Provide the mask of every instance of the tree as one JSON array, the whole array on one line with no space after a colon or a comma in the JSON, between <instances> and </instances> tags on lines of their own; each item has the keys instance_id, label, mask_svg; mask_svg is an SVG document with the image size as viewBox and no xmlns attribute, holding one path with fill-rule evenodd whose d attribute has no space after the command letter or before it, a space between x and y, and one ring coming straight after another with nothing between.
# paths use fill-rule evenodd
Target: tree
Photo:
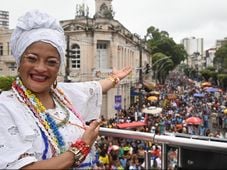
<instances>
[{"instance_id":1,"label":"tree","mask_svg":"<svg viewBox=\"0 0 227 170\"><path fill-rule=\"evenodd\" d=\"M226 72L227 68L227 44L225 44L217 50L215 54L214 62L214 66L217 68L218 72Z\"/></svg>"},{"instance_id":2,"label":"tree","mask_svg":"<svg viewBox=\"0 0 227 170\"><path fill-rule=\"evenodd\" d=\"M11 87L12 83L15 79L15 77L11 76L5 76L7 77L3 76L1 77L0 78L0 89L4 91L7 90L9 90Z\"/></svg>"},{"instance_id":3,"label":"tree","mask_svg":"<svg viewBox=\"0 0 227 170\"><path fill-rule=\"evenodd\" d=\"M227 71L227 43L224 44L216 51L214 61L213 59L214 66L216 69L216 70L218 73L215 72L214 75L216 82L219 83L220 86L226 89L227 85L227 73L226 75Z\"/></svg>"},{"instance_id":4,"label":"tree","mask_svg":"<svg viewBox=\"0 0 227 170\"><path fill-rule=\"evenodd\" d=\"M169 71L173 69L174 64L171 58L162 53L155 53L153 56L152 61L153 59L152 69L154 73L154 78L160 82L158 83L164 83L167 76L169 72Z\"/></svg>"},{"instance_id":5,"label":"tree","mask_svg":"<svg viewBox=\"0 0 227 170\"><path fill-rule=\"evenodd\" d=\"M218 73L216 72L214 67L208 67L205 69L200 71L201 74L203 78L207 81L210 79L212 79L211 82L212 80L214 84L217 84L217 77Z\"/></svg>"},{"instance_id":6,"label":"tree","mask_svg":"<svg viewBox=\"0 0 227 170\"><path fill-rule=\"evenodd\" d=\"M202 70L200 72L205 81L208 81L210 79L211 75L211 71L206 69Z\"/></svg>"},{"instance_id":7,"label":"tree","mask_svg":"<svg viewBox=\"0 0 227 170\"><path fill-rule=\"evenodd\" d=\"M169 57L169 61L168 61L170 65L168 67L166 66L163 70L162 68L162 73L168 74L169 71L172 70L183 61L186 59L187 54L185 50L184 49L183 45L176 44L173 39L169 37L169 34L165 31L158 31L160 30L152 26L147 29L147 41L148 47L152 54L152 62L154 63L161 58L160 55L167 56Z\"/></svg>"},{"instance_id":8,"label":"tree","mask_svg":"<svg viewBox=\"0 0 227 170\"><path fill-rule=\"evenodd\" d=\"M154 54L158 52L162 52L164 54L168 56L172 56L170 57L173 58L174 63L177 62L177 65L182 61L186 59L187 54L182 44L176 44L173 39L169 37L169 34L165 31L163 31L159 32L159 30L152 26L147 29L147 37L148 45L150 49L152 54Z\"/></svg>"},{"instance_id":9,"label":"tree","mask_svg":"<svg viewBox=\"0 0 227 170\"><path fill-rule=\"evenodd\" d=\"M166 59L158 69L158 73L157 71L158 77L158 81L162 84L164 84L166 79L168 75L170 70L172 70L174 64L172 60L170 59L167 60Z\"/></svg>"},{"instance_id":10,"label":"tree","mask_svg":"<svg viewBox=\"0 0 227 170\"><path fill-rule=\"evenodd\" d=\"M217 76L220 83L220 86L226 90L227 90L227 74L218 74Z\"/></svg>"}]
</instances>

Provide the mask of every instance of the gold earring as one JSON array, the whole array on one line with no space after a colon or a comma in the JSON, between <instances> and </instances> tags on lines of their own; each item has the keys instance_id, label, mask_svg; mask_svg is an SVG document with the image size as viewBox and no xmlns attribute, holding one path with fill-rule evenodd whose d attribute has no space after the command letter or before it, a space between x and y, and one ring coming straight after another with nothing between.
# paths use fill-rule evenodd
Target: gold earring
<instances>
[{"instance_id":1,"label":"gold earring","mask_svg":"<svg viewBox=\"0 0 227 170\"><path fill-rule=\"evenodd\" d=\"M55 80L53 84L53 85L54 90L57 86L57 80Z\"/></svg>"},{"instance_id":2,"label":"gold earring","mask_svg":"<svg viewBox=\"0 0 227 170\"><path fill-rule=\"evenodd\" d=\"M21 74L20 73L19 67L17 67L17 75Z\"/></svg>"}]
</instances>

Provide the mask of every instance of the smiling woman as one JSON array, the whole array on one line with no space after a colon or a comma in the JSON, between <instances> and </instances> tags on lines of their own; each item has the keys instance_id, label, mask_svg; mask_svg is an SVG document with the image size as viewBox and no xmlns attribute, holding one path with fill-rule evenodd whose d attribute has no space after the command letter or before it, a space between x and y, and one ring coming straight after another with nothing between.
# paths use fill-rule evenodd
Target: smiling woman
<instances>
[{"instance_id":1,"label":"smiling woman","mask_svg":"<svg viewBox=\"0 0 227 170\"><path fill-rule=\"evenodd\" d=\"M64 32L58 21L54 18L43 12L35 10L28 12L19 19L17 26L12 35L10 44L13 56L15 57L18 68L18 75L12 86L11 90L2 92L0 96L0 115L1 119L0 130L0 169L68 169L74 167L88 169L95 166L97 161L93 145L98 135L100 123L99 117L101 108L102 98L102 93L110 89L131 72L131 67L127 67L113 72L108 78L98 81L74 83L67 83L61 82L57 84L56 80L59 70L64 61L65 53L65 39ZM84 124L88 121L93 120L89 125Z\"/></svg>"}]
</instances>

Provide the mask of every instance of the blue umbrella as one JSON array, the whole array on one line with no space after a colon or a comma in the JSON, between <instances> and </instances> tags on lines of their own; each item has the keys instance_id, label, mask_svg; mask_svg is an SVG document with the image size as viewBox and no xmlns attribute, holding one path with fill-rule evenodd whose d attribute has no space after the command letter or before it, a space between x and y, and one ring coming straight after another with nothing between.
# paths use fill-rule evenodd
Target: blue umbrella
<instances>
[{"instance_id":1,"label":"blue umbrella","mask_svg":"<svg viewBox=\"0 0 227 170\"><path fill-rule=\"evenodd\" d=\"M202 93L194 93L194 95L192 96L197 97L202 97L206 96Z\"/></svg>"},{"instance_id":2,"label":"blue umbrella","mask_svg":"<svg viewBox=\"0 0 227 170\"><path fill-rule=\"evenodd\" d=\"M205 90L208 92L217 92L219 89L218 88L210 87Z\"/></svg>"}]
</instances>

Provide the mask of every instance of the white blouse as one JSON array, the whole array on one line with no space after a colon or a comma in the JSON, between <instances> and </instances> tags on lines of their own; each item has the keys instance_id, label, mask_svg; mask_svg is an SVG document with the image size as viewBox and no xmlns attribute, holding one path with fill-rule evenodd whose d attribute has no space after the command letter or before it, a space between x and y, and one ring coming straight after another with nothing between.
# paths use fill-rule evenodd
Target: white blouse
<instances>
[{"instance_id":1,"label":"white blouse","mask_svg":"<svg viewBox=\"0 0 227 170\"><path fill-rule=\"evenodd\" d=\"M45 148L45 145L42 138L40 130L36 123L34 119L33 113L29 110L27 106L19 101L11 89L10 91L1 92L0 99L0 169L18 169L26 165L37 161L42 160L42 155ZM72 83L58 83L58 88L62 89L65 94L72 103L77 112L81 114L83 120L86 121L99 118L101 108L102 98L102 91L101 86L98 82L94 82ZM75 124L82 126L82 122L76 117L74 113L69 112L70 115L69 120L70 123L68 123L58 128L63 137L67 148L68 148L71 143L75 141L82 136L84 129L77 126ZM64 111L56 101L56 108L53 110L49 110L50 116L51 114L58 124L58 119L63 120L65 117ZM82 168L91 165L91 162L94 162L95 156L95 151L91 149L91 151L85 160L82 164ZM47 159L52 157L51 149L49 144L47 155Z\"/></svg>"}]
</instances>

